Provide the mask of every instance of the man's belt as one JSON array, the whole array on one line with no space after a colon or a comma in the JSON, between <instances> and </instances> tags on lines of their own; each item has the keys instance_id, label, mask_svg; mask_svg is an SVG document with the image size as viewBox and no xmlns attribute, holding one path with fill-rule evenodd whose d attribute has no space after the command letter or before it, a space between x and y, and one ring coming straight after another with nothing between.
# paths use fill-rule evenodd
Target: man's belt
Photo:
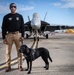
<instances>
[{"instance_id":1,"label":"man's belt","mask_svg":"<svg viewBox=\"0 0 74 75\"><path fill-rule=\"evenodd\" d=\"M9 32L7 33L15 34L19 33L19 31L14 31L16 32Z\"/></svg>"}]
</instances>

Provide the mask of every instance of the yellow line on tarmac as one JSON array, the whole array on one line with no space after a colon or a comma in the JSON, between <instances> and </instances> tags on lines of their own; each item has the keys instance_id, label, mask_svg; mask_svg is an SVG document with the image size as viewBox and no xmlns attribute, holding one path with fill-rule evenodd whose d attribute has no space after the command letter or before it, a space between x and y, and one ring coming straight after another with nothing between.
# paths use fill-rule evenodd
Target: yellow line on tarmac
<instances>
[{"instance_id":1,"label":"yellow line on tarmac","mask_svg":"<svg viewBox=\"0 0 74 75\"><path fill-rule=\"evenodd\" d=\"M37 38L34 44L33 49L35 49L37 44L37 40L38 42ZM17 59L13 61L12 60L11 64L17 63L18 61L18 59ZM4 64L0 66L0 70L1 69L6 67L6 64ZM25 56L22 56L22 60L24 57Z\"/></svg>"},{"instance_id":2,"label":"yellow line on tarmac","mask_svg":"<svg viewBox=\"0 0 74 75\"><path fill-rule=\"evenodd\" d=\"M37 44L37 40L38 41L36 38L36 42L34 44L33 49L35 49Z\"/></svg>"},{"instance_id":3,"label":"yellow line on tarmac","mask_svg":"<svg viewBox=\"0 0 74 75\"><path fill-rule=\"evenodd\" d=\"M0 67L1 70L3 68L6 67L6 64L5 64L1 66Z\"/></svg>"},{"instance_id":4,"label":"yellow line on tarmac","mask_svg":"<svg viewBox=\"0 0 74 75\"><path fill-rule=\"evenodd\" d=\"M18 61L18 59L17 59L13 61L12 60L11 64L17 63ZM0 69L4 68L5 66L6 68L6 64L4 64L0 66ZM22 59L24 58L23 56Z\"/></svg>"}]
</instances>

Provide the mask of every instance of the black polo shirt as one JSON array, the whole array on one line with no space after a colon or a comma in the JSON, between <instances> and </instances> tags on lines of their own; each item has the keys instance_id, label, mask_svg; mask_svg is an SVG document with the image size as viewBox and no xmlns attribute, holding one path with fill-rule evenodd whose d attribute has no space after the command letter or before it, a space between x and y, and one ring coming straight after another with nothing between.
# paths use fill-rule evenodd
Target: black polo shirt
<instances>
[{"instance_id":1,"label":"black polo shirt","mask_svg":"<svg viewBox=\"0 0 74 75\"><path fill-rule=\"evenodd\" d=\"M9 13L10 14L5 15L3 19L2 28L2 36L4 40L5 38L5 36L8 30L8 32L12 32L19 31L22 35L23 38L24 36L24 23L22 15L21 15L17 13L13 14Z\"/></svg>"}]
</instances>

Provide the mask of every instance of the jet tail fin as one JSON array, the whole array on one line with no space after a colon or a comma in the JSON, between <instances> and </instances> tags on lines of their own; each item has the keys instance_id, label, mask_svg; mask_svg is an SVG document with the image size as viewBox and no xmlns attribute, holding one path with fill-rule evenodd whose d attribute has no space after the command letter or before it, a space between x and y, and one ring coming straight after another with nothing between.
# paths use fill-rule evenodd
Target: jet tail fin
<instances>
[{"instance_id":1,"label":"jet tail fin","mask_svg":"<svg viewBox=\"0 0 74 75\"><path fill-rule=\"evenodd\" d=\"M30 17L28 15L28 19L30 22Z\"/></svg>"},{"instance_id":2,"label":"jet tail fin","mask_svg":"<svg viewBox=\"0 0 74 75\"><path fill-rule=\"evenodd\" d=\"M45 20L47 15L47 11L44 18L44 22Z\"/></svg>"}]
</instances>

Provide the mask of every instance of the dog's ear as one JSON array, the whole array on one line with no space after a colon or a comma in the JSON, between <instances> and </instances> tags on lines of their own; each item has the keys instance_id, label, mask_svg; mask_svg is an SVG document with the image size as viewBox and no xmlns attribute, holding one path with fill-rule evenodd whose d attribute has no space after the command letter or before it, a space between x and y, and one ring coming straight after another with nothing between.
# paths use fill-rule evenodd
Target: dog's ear
<instances>
[{"instance_id":1,"label":"dog's ear","mask_svg":"<svg viewBox=\"0 0 74 75\"><path fill-rule=\"evenodd\" d=\"M29 53L29 49L28 46L24 45L25 48L27 53Z\"/></svg>"}]
</instances>

